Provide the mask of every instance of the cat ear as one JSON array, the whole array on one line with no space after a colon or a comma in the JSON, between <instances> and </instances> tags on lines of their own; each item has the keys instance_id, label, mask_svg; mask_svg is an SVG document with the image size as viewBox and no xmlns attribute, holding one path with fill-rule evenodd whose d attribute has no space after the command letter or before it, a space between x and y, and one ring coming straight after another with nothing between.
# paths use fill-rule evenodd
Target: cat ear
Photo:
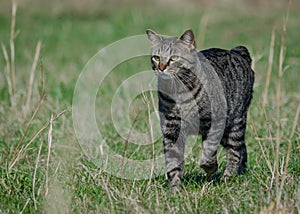
<instances>
[{"instance_id":1,"label":"cat ear","mask_svg":"<svg viewBox=\"0 0 300 214\"><path fill-rule=\"evenodd\" d=\"M147 29L146 31L148 38L151 42L152 44L156 44L162 41L162 37L152 30L151 29Z\"/></svg>"},{"instance_id":2,"label":"cat ear","mask_svg":"<svg viewBox=\"0 0 300 214\"><path fill-rule=\"evenodd\" d=\"M179 39L184 42L184 43L189 45L190 48L196 48L196 44L194 34L192 30L190 29L187 30L183 33Z\"/></svg>"}]
</instances>

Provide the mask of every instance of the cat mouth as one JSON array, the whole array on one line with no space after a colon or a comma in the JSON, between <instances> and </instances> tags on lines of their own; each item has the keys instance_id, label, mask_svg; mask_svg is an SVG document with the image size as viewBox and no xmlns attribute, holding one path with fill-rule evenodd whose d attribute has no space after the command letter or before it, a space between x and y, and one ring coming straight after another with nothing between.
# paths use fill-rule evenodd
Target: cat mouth
<instances>
[{"instance_id":1,"label":"cat mouth","mask_svg":"<svg viewBox=\"0 0 300 214\"><path fill-rule=\"evenodd\" d=\"M156 73L159 77L166 79L170 79L174 77L174 73L172 73L168 71L164 71L156 70L155 74Z\"/></svg>"}]
</instances>

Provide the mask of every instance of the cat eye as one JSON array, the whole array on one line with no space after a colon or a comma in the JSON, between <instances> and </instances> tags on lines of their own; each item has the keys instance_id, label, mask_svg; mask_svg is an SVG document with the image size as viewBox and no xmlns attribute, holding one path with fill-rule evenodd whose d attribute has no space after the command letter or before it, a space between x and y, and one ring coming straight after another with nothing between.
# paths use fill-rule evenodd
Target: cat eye
<instances>
[{"instance_id":1,"label":"cat eye","mask_svg":"<svg viewBox=\"0 0 300 214\"><path fill-rule=\"evenodd\" d=\"M160 57L156 55L152 56L152 59L157 62L161 61L160 60Z\"/></svg>"},{"instance_id":2,"label":"cat eye","mask_svg":"<svg viewBox=\"0 0 300 214\"><path fill-rule=\"evenodd\" d=\"M171 56L169 60L172 62L177 61L179 57L174 55L175 56Z\"/></svg>"}]
</instances>

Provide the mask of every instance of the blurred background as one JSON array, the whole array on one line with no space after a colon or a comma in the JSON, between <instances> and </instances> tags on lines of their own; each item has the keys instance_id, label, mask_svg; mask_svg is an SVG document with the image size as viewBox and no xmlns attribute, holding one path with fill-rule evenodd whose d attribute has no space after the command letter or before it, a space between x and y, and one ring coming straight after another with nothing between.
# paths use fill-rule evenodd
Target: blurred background
<instances>
[{"instance_id":1,"label":"blurred background","mask_svg":"<svg viewBox=\"0 0 300 214\"><path fill-rule=\"evenodd\" d=\"M38 40L42 40L43 44L42 52L46 70L52 71L47 74L51 77L51 73L55 73L55 78L59 76L63 82L69 83L73 76L70 72L76 76L88 59L101 48L119 39L134 35L144 34L146 28L151 28L159 33L167 35L178 36L187 28L192 28L196 35L199 49L211 47L230 48L241 44L247 46L254 56L267 57L272 29L274 28L279 32L283 27L283 22L289 7L290 13L287 28L288 35L286 42L288 46L297 47L298 39L300 35L298 13L300 6L299 1L291 1L290 6L287 0L261 0L245 1L223 0L203 0L199 1L193 0L182 1L176 0L153 0L149 1L127 0L123 1L111 0L76 0L72 1L60 0L23 0L18 2L18 8L16 29L19 33L16 39L16 52L19 59L19 66L23 59L30 57L29 49L33 48ZM11 1L0 1L0 40L5 43L9 38L11 14ZM288 58L292 64L297 63L300 51L290 47L287 52ZM264 65L258 65L260 69L264 69Z\"/></svg>"}]
</instances>

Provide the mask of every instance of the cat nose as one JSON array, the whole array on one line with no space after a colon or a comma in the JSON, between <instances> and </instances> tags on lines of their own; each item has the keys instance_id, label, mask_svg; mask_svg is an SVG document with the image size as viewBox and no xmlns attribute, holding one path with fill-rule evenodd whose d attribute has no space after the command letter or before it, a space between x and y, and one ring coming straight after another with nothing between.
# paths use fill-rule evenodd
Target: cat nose
<instances>
[{"instance_id":1,"label":"cat nose","mask_svg":"<svg viewBox=\"0 0 300 214\"><path fill-rule=\"evenodd\" d=\"M161 71L164 71L166 69L167 65L168 64L160 62L158 67L159 67L160 72Z\"/></svg>"}]
</instances>

